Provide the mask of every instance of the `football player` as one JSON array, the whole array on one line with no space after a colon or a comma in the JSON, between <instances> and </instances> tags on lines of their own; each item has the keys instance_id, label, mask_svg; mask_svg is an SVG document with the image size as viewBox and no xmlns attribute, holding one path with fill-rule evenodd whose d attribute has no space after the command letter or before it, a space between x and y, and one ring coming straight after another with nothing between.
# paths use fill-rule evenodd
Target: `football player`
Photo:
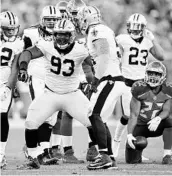
<instances>
[{"instance_id":1,"label":"football player","mask_svg":"<svg viewBox=\"0 0 172 176\"><path fill-rule=\"evenodd\" d=\"M170 116L170 110L172 94L172 85L166 82L166 67L162 63L158 61L154 61L149 64L146 69L145 77L143 81L138 81L133 84L131 92L132 92L132 97L130 105L131 109L131 112L128 124L128 130L126 150L126 163L141 163L142 161L141 154L143 150L135 150L135 146L133 141L136 140L136 136L142 136L146 138L153 137L161 136L163 134L164 149L164 153L163 157L162 164L172 164L171 148L172 146L172 119Z\"/></svg>"},{"instance_id":2,"label":"football player","mask_svg":"<svg viewBox=\"0 0 172 176\"><path fill-rule=\"evenodd\" d=\"M71 21L63 19L57 22L53 30L53 41L49 41L41 40L32 47L24 50L20 56L19 61L19 65L20 69L18 79L24 81L27 76L27 71L28 63L31 59L35 59L44 56L46 60L46 67L45 86L46 88L43 94L32 102L31 106L29 108L27 116L25 125L26 131L26 144L28 148L28 152L30 157L30 161L19 168L32 168L39 169L40 167L37 156L37 130L41 124L43 124L47 118L57 111L64 111L70 114L74 118L81 122L84 126L88 127L91 125L88 118L91 112L90 102L78 88L79 82L79 74L81 69L82 63L89 54L87 48L81 43L75 41L75 28ZM32 135L32 141L28 140L27 136L29 136Z\"/></svg>"},{"instance_id":3,"label":"football player","mask_svg":"<svg viewBox=\"0 0 172 176\"><path fill-rule=\"evenodd\" d=\"M61 17L60 11L53 6L52 5L48 5L43 8L40 17L40 21L39 25L33 26L29 28L24 30L23 38L25 45L25 49L35 45L42 38L47 41L52 41L52 34L54 26ZM46 61L44 57L40 57L39 59L32 60L29 64L28 72L29 74L29 89L32 101L36 98L37 98L44 92L45 84L45 63ZM42 157L38 157L41 164L54 164L54 163L56 159L52 157L53 158L49 157L49 152L51 152L50 147L50 142L49 144L52 128L53 127L55 123L57 118L57 113L55 113L55 114L39 127L38 133L40 154L42 154ZM28 157L27 151L24 146L24 152L27 157ZM31 136L28 140L32 140Z\"/></svg>"},{"instance_id":4,"label":"football player","mask_svg":"<svg viewBox=\"0 0 172 176\"><path fill-rule=\"evenodd\" d=\"M132 95L131 94L131 90L132 84L136 81L144 78L146 67L148 63L148 58L150 53L151 54L158 60L163 61L164 59L163 50L160 45L159 45L152 32L147 29L146 28L147 24L147 20L146 19L142 14L136 13L131 15L127 21L127 28L128 34L121 34L116 37L117 42L121 48L122 54L121 63L122 75L124 76L125 80L125 86L124 93L121 97L122 110L123 114L123 115L117 125L117 126L114 137L113 146L113 152L115 157L117 157L121 139L123 133L128 122L128 118L130 114L130 107L129 107Z\"/></svg>"},{"instance_id":5,"label":"football player","mask_svg":"<svg viewBox=\"0 0 172 176\"><path fill-rule=\"evenodd\" d=\"M53 127L51 139L53 155L60 159L61 159L61 151L60 147L62 142L63 146L64 153L63 157L63 162L66 163L73 163L77 164L85 162L82 160L80 160L74 155L73 144L72 127L73 119L68 113L64 112L60 112L59 116L60 116L57 121L54 127ZM66 1L61 1L55 6L60 10L62 17L62 19L67 19L72 20L72 15L68 12L67 7L68 3L67 5ZM87 67L91 67L89 66L83 62L83 69L86 74L87 75L88 75ZM65 16L64 14L65 12Z\"/></svg>"},{"instance_id":6,"label":"football player","mask_svg":"<svg viewBox=\"0 0 172 176\"><path fill-rule=\"evenodd\" d=\"M0 101L1 131L0 153L0 164L2 169L6 166L5 151L7 141L8 137L9 128L8 115L9 110L11 106L12 100L12 92L14 87L14 83L16 79L15 75L11 75L12 79L9 80L10 75L13 69L13 65L15 65L18 59L17 54L22 51L24 45L20 37L18 37L19 27L20 27L18 18L13 12L9 11L6 11L1 13L0 14L1 32L0 57L1 55L0 62L1 62L0 67L1 68L0 73Z\"/></svg>"},{"instance_id":7,"label":"football player","mask_svg":"<svg viewBox=\"0 0 172 176\"><path fill-rule=\"evenodd\" d=\"M116 102L123 92L124 83L122 75L120 68L120 61L117 54L118 49L116 44L114 32L107 26L102 23L101 18L100 10L93 6L85 6L79 10L78 15L78 19L80 30L82 33L87 35L87 46L94 60L95 77L92 84L93 88L93 93L90 100L93 107L93 113L89 118L91 122L98 145L100 154L101 154L99 158L92 163L88 164L88 169L106 169L112 166L115 169L117 169L116 161L114 159L111 147L111 135L109 130L106 124L108 117L112 114L114 106L115 106ZM91 140L94 141L94 139Z\"/></svg>"}]
</instances>

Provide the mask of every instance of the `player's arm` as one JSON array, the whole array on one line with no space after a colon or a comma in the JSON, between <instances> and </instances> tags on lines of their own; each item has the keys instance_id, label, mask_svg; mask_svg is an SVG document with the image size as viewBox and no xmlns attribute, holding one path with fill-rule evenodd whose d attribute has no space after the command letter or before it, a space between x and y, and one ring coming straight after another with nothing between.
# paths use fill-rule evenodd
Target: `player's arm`
<instances>
[{"instance_id":1,"label":"player's arm","mask_svg":"<svg viewBox=\"0 0 172 176\"><path fill-rule=\"evenodd\" d=\"M129 118L127 130L128 130L128 134L133 134L134 129L137 123L137 119L139 115L141 106L141 102L135 98L133 96L130 103L130 118Z\"/></svg>"},{"instance_id":2,"label":"player's arm","mask_svg":"<svg viewBox=\"0 0 172 176\"><path fill-rule=\"evenodd\" d=\"M93 71L93 66L92 61L90 56L88 56L84 61L82 64L82 68L84 72L86 79L89 84L91 84L92 81L94 76Z\"/></svg>"},{"instance_id":3,"label":"player's arm","mask_svg":"<svg viewBox=\"0 0 172 176\"><path fill-rule=\"evenodd\" d=\"M8 79L8 81L6 85L7 85L7 87L11 88L9 89L14 89L17 81L18 69L18 58L19 60L20 53L16 55L15 54L12 64L11 69L11 73Z\"/></svg>"},{"instance_id":4,"label":"player's arm","mask_svg":"<svg viewBox=\"0 0 172 176\"><path fill-rule=\"evenodd\" d=\"M153 46L150 50L150 52L157 60L162 61L164 60L164 51L158 42L154 39L152 42L153 44Z\"/></svg>"},{"instance_id":5,"label":"player's arm","mask_svg":"<svg viewBox=\"0 0 172 176\"><path fill-rule=\"evenodd\" d=\"M95 75L96 78L99 79L103 77L105 71L106 71L108 64L110 56L110 51L108 42L106 38L100 38L95 40L94 39L93 44L94 46L96 51L97 57L98 62L96 63L97 65L97 69Z\"/></svg>"},{"instance_id":6,"label":"player's arm","mask_svg":"<svg viewBox=\"0 0 172 176\"><path fill-rule=\"evenodd\" d=\"M32 46L34 47L31 47L27 49L22 52L19 58L18 65L19 63L19 69L23 69L23 67L26 71L27 69L28 63L29 63L31 59L35 59L43 56L44 55L40 49L36 46Z\"/></svg>"}]
</instances>

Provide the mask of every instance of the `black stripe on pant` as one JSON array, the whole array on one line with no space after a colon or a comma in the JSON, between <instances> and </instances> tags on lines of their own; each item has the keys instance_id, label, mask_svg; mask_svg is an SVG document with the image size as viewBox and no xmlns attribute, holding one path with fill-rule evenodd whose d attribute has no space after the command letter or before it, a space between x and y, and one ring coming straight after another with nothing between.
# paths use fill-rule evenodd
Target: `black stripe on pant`
<instances>
[{"instance_id":1,"label":"black stripe on pant","mask_svg":"<svg viewBox=\"0 0 172 176\"><path fill-rule=\"evenodd\" d=\"M113 88L115 83L109 83L109 81L108 81L102 90L99 95L96 103L93 110L93 114L100 114L102 109L103 109L103 107L107 98L109 94Z\"/></svg>"},{"instance_id":2,"label":"black stripe on pant","mask_svg":"<svg viewBox=\"0 0 172 176\"><path fill-rule=\"evenodd\" d=\"M29 89L32 101L35 99L35 94L32 82L32 76L30 76L29 85Z\"/></svg>"}]
</instances>

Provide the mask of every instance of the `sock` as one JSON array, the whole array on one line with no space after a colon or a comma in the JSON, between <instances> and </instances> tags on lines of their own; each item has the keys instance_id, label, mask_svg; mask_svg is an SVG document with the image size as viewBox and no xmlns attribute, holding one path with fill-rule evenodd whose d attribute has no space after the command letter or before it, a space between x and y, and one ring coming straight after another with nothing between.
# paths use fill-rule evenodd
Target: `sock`
<instances>
[{"instance_id":1,"label":"sock","mask_svg":"<svg viewBox=\"0 0 172 176\"><path fill-rule=\"evenodd\" d=\"M51 145L52 147L56 146L60 146L62 141L62 135L56 134L51 134Z\"/></svg>"},{"instance_id":2,"label":"sock","mask_svg":"<svg viewBox=\"0 0 172 176\"><path fill-rule=\"evenodd\" d=\"M63 147L66 147L74 145L73 144L73 137L71 136L62 136L62 141Z\"/></svg>"},{"instance_id":3,"label":"sock","mask_svg":"<svg viewBox=\"0 0 172 176\"><path fill-rule=\"evenodd\" d=\"M39 143L43 143L44 142L49 143L51 135L52 130L52 126L51 125L47 123L43 123L38 129L38 137ZM48 145L47 143L46 145Z\"/></svg>"},{"instance_id":4,"label":"sock","mask_svg":"<svg viewBox=\"0 0 172 176\"><path fill-rule=\"evenodd\" d=\"M44 149L49 148L50 148L50 142L40 142L40 150L44 151Z\"/></svg>"},{"instance_id":5,"label":"sock","mask_svg":"<svg viewBox=\"0 0 172 176\"><path fill-rule=\"evenodd\" d=\"M107 134L107 143L108 151L108 155L113 155L112 148L112 139L111 134L108 127L106 123L105 123Z\"/></svg>"},{"instance_id":6,"label":"sock","mask_svg":"<svg viewBox=\"0 0 172 176\"><path fill-rule=\"evenodd\" d=\"M92 127L94 134L95 137L100 151L107 151L107 135L106 128L100 116L101 115L95 114L89 117L89 118L92 125ZM91 136L90 137L91 139Z\"/></svg>"},{"instance_id":7,"label":"sock","mask_svg":"<svg viewBox=\"0 0 172 176\"><path fill-rule=\"evenodd\" d=\"M37 150L37 147L33 148L29 148L28 146L27 151L28 149L28 155L32 157L32 158L36 158L39 154Z\"/></svg>"},{"instance_id":8,"label":"sock","mask_svg":"<svg viewBox=\"0 0 172 176\"><path fill-rule=\"evenodd\" d=\"M114 140L119 142L120 141L121 141L122 136L124 132L126 126L128 122L128 120L127 120L122 117L120 121L118 123L115 131Z\"/></svg>"},{"instance_id":9,"label":"sock","mask_svg":"<svg viewBox=\"0 0 172 176\"><path fill-rule=\"evenodd\" d=\"M163 132L163 138L164 146L164 150L171 150L172 146L172 127L170 128L165 128Z\"/></svg>"},{"instance_id":10,"label":"sock","mask_svg":"<svg viewBox=\"0 0 172 176\"><path fill-rule=\"evenodd\" d=\"M60 132L61 125L61 121L62 111L60 111L57 116L58 117L57 120L56 124L54 125L52 129L52 133L57 135L61 135L61 130Z\"/></svg>"},{"instance_id":11,"label":"sock","mask_svg":"<svg viewBox=\"0 0 172 176\"><path fill-rule=\"evenodd\" d=\"M0 142L0 154L5 155L5 151L7 142Z\"/></svg>"},{"instance_id":12,"label":"sock","mask_svg":"<svg viewBox=\"0 0 172 176\"><path fill-rule=\"evenodd\" d=\"M7 142L8 135L9 131L9 126L8 117L8 113L7 112L5 113L1 113L0 115L1 121L0 119L1 127L1 142Z\"/></svg>"},{"instance_id":13,"label":"sock","mask_svg":"<svg viewBox=\"0 0 172 176\"><path fill-rule=\"evenodd\" d=\"M25 136L26 144L27 148L36 148L37 147L38 139L38 133L37 135L38 130L36 129L31 129L33 130L27 129L25 129Z\"/></svg>"},{"instance_id":14,"label":"sock","mask_svg":"<svg viewBox=\"0 0 172 176\"><path fill-rule=\"evenodd\" d=\"M94 134L94 132L92 126L88 127L87 127L89 135L89 139L90 139L88 148L89 147L90 148L92 146L97 144L96 138Z\"/></svg>"},{"instance_id":15,"label":"sock","mask_svg":"<svg viewBox=\"0 0 172 176\"><path fill-rule=\"evenodd\" d=\"M64 151L64 153L68 150L72 149L72 146L66 146L68 147L63 147Z\"/></svg>"}]
</instances>

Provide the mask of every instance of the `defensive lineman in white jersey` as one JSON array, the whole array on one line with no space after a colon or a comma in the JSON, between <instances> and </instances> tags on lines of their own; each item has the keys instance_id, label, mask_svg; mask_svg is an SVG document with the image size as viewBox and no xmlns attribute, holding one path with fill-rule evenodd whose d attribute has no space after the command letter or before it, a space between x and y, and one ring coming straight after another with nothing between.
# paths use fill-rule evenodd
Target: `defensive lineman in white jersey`
<instances>
[{"instance_id":1,"label":"defensive lineman in white jersey","mask_svg":"<svg viewBox=\"0 0 172 176\"><path fill-rule=\"evenodd\" d=\"M148 57L150 52L157 60L163 61L164 59L163 54L163 50L156 40L155 41L154 35L150 31L146 29L147 22L145 18L142 14L134 13L136 14L131 15L128 20L127 23L127 28L128 34L122 34L116 37L117 41L121 48L122 54L121 63L122 73L125 79L125 86L124 93L121 97L121 101L123 113L123 117L120 120L117 126L115 133L113 147L114 156L117 157L120 144L121 137L126 125L128 122L128 118L130 115L130 101L132 96L131 91L132 84L136 81L142 79L144 79L145 72L148 62Z\"/></svg>"},{"instance_id":2,"label":"defensive lineman in white jersey","mask_svg":"<svg viewBox=\"0 0 172 176\"><path fill-rule=\"evenodd\" d=\"M21 39L22 38L17 37L19 30L19 22L18 17L11 12L10 11L6 11L1 13L0 12L1 33L0 58L1 56L0 63L1 61L0 68L0 107L1 127L1 132L0 153L0 167L3 168L6 166L5 152L6 144L7 142L9 129L8 114L11 105L12 99L12 90L14 85L13 82L15 78L16 81L16 78L12 76L12 78L8 83L8 80L11 74L13 67L12 67L17 60L17 54L22 51L24 45Z\"/></svg>"},{"instance_id":3,"label":"defensive lineman in white jersey","mask_svg":"<svg viewBox=\"0 0 172 176\"><path fill-rule=\"evenodd\" d=\"M81 70L82 63L89 54L87 50L83 44L78 43L75 39L75 28L72 23L68 20L61 20L56 23L53 34L53 42L49 42L44 40L40 40L35 46L24 51L21 55L19 59L20 70L19 73L19 81L25 78L27 66L27 62L31 59L43 56L44 55L47 61L46 68L46 75L45 80L46 88L43 94L39 98L34 100L31 105L29 109L26 121L26 135L35 134L39 126L51 115L58 110L66 111L73 117L80 121L83 125L87 127L91 125L89 121L88 117L91 112L90 102L78 88L79 82L79 74ZM28 168L34 168L38 169L40 166L37 157L36 145L37 141L36 135L31 140L32 146L31 150L28 148L29 155L31 155L30 162L23 166ZM26 145L30 145L29 141L26 141Z\"/></svg>"},{"instance_id":4,"label":"defensive lineman in white jersey","mask_svg":"<svg viewBox=\"0 0 172 176\"><path fill-rule=\"evenodd\" d=\"M117 49L114 32L108 27L101 22L101 16L100 12L96 7L90 6L86 6L81 9L78 13L79 24L81 32L85 32L87 36L87 46L91 55L94 60L95 78L93 82L93 89L98 84L97 91L95 88L90 100L93 107L93 113L89 118L91 122L98 145L100 154L101 154L100 160L89 164L88 169L101 169L105 168L106 169L112 166L117 169L116 163L113 157L113 154L111 148L111 135L108 128L106 124L108 116L112 114L116 102L123 92L124 84L122 74L120 70L120 61L117 55ZM94 141L94 139L91 140Z\"/></svg>"}]
</instances>

